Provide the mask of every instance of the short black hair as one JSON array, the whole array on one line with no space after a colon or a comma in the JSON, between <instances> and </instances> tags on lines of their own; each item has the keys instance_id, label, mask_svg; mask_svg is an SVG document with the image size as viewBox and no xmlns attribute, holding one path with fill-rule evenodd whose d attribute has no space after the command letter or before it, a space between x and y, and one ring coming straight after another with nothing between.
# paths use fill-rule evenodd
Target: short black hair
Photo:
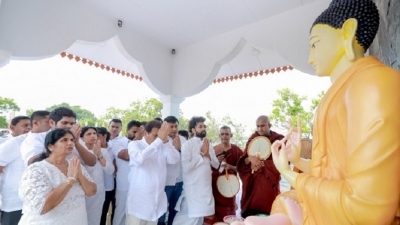
<instances>
[{"instance_id":1,"label":"short black hair","mask_svg":"<svg viewBox=\"0 0 400 225\"><path fill-rule=\"evenodd\" d=\"M116 123L120 123L122 127L122 123L121 119L113 118L115 119L113 119L109 122L109 126L112 122Z\"/></svg>"},{"instance_id":2,"label":"short black hair","mask_svg":"<svg viewBox=\"0 0 400 225\"><path fill-rule=\"evenodd\" d=\"M66 107L58 107L51 111L49 115L49 118L55 122L56 125L63 117L72 117L76 119L76 115L74 111Z\"/></svg>"},{"instance_id":3,"label":"short black hair","mask_svg":"<svg viewBox=\"0 0 400 225\"><path fill-rule=\"evenodd\" d=\"M186 138L187 140L189 137L189 132L185 130L180 130L179 129L178 134Z\"/></svg>"},{"instance_id":4,"label":"short black hair","mask_svg":"<svg viewBox=\"0 0 400 225\"><path fill-rule=\"evenodd\" d=\"M155 118L154 119L154 120L159 121L161 124L163 121L161 118L157 117Z\"/></svg>"},{"instance_id":5,"label":"short black hair","mask_svg":"<svg viewBox=\"0 0 400 225\"><path fill-rule=\"evenodd\" d=\"M97 134L106 135L107 135L106 138L106 142L108 142L110 138L110 134L106 128L104 127L96 127Z\"/></svg>"},{"instance_id":6,"label":"short black hair","mask_svg":"<svg viewBox=\"0 0 400 225\"><path fill-rule=\"evenodd\" d=\"M149 122L145 125L145 129L147 133L150 133L151 132L153 128L159 128L157 129L161 128L161 123L157 120L153 120Z\"/></svg>"},{"instance_id":7,"label":"short black hair","mask_svg":"<svg viewBox=\"0 0 400 225\"><path fill-rule=\"evenodd\" d=\"M179 125L179 120L174 116L169 116L165 118L164 117L164 122L171 123L178 123Z\"/></svg>"},{"instance_id":8,"label":"short black hair","mask_svg":"<svg viewBox=\"0 0 400 225\"><path fill-rule=\"evenodd\" d=\"M227 125L223 125L220 129L220 130L225 129L229 130L230 134L231 132L231 128L228 126Z\"/></svg>"},{"instance_id":9,"label":"short black hair","mask_svg":"<svg viewBox=\"0 0 400 225\"><path fill-rule=\"evenodd\" d=\"M188 129L189 132L192 133L192 129L195 128L196 125L200 122L204 122L207 120L203 117L193 116L190 120L189 122Z\"/></svg>"},{"instance_id":10,"label":"short black hair","mask_svg":"<svg viewBox=\"0 0 400 225\"><path fill-rule=\"evenodd\" d=\"M312 26L313 27L318 24L324 24L332 27L337 29L342 27L345 21L351 18L358 20L358 25L356 33L356 38L358 43L363 47L365 51L369 48L373 41L375 37L379 27L379 12L375 4L372 0L333 0L325 11L323 11L321 15L317 17L315 21Z\"/></svg>"},{"instance_id":11,"label":"short black hair","mask_svg":"<svg viewBox=\"0 0 400 225\"><path fill-rule=\"evenodd\" d=\"M86 132L90 129L93 129L97 134L97 130L96 127L89 126L86 126L82 127L80 135L80 137L83 137Z\"/></svg>"},{"instance_id":12,"label":"short black hair","mask_svg":"<svg viewBox=\"0 0 400 225\"><path fill-rule=\"evenodd\" d=\"M21 120L30 120L30 117L26 116L17 116L12 119L10 124L14 126L18 124Z\"/></svg>"},{"instance_id":13,"label":"short black hair","mask_svg":"<svg viewBox=\"0 0 400 225\"><path fill-rule=\"evenodd\" d=\"M41 121L42 119L50 114L50 112L46 110L37 110L39 111L34 111L31 116L30 119L31 125L33 125L33 122L34 120Z\"/></svg>"},{"instance_id":14,"label":"short black hair","mask_svg":"<svg viewBox=\"0 0 400 225\"><path fill-rule=\"evenodd\" d=\"M142 126L141 125L141 123L139 121L134 120L130 121L127 125L127 130L130 130L133 126L138 127Z\"/></svg>"}]
</instances>

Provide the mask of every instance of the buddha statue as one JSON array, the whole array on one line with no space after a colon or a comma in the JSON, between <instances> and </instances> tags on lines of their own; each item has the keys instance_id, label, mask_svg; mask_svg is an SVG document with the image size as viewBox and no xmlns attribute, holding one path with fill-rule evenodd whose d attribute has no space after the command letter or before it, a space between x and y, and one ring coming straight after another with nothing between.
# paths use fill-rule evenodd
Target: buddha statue
<instances>
[{"instance_id":1,"label":"buddha statue","mask_svg":"<svg viewBox=\"0 0 400 225\"><path fill-rule=\"evenodd\" d=\"M300 158L301 146L301 134L300 124L291 128L285 139L275 142L272 146L272 153L275 166L295 189L278 195L273 204L270 217L247 217L245 222L232 224L260 225L271 224L341 224L373 224L399 224L400 209L400 72L388 67L372 56L364 56L376 35L379 25L379 14L376 6L372 0L333 0L328 7L313 23L310 33L309 45L310 49L309 62L314 68L318 76L329 76L333 84L321 101L315 116L313 131L312 156L311 160ZM288 161L304 172L300 174L290 170Z\"/></svg>"}]
</instances>

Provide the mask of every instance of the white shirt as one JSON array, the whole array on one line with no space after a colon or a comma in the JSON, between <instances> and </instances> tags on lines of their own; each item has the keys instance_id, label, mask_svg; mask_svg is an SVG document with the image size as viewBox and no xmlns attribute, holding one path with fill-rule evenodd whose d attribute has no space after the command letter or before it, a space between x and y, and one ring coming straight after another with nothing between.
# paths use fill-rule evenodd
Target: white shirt
<instances>
[{"instance_id":1,"label":"white shirt","mask_svg":"<svg viewBox=\"0 0 400 225\"><path fill-rule=\"evenodd\" d=\"M213 215L215 211L214 204L214 198L212 192L212 187L211 166L218 169L219 163L211 144L209 146L209 152L211 160L207 157L203 157L200 153L203 140L197 137L193 137L182 146L182 152L181 150L182 157L183 179L183 196L187 198L189 213L188 218L203 217Z\"/></svg>"},{"instance_id":2,"label":"white shirt","mask_svg":"<svg viewBox=\"0 0 400 225\"><path fill-rule=\"evenodd\" d=\"M183 181L182 174L182 165L179 161L179 163L173 164L167 164L167 171L166 186L174 186L175 184ZM181 148L186 141L186 139L181 136L179 136L181 143ZM170 143L173 144L173 139L169 137L168 138Z\"/></svg>"},{"instance_id":3,"label":"white shirt","mask_svg":"<svg viewBox=\"0 0 400 225\"><path fill-rule=\"evenodd\" d=\"M85 165L85 167L87 171L97 186L97 191L100 192L104 192L105 190L104 181L104 177L103 173L112 174L113 174L114 170L114 167L109 155L106 149L105 148L101 148L101 152L104 159L106 161L106 165L103 167L100 162L100 161L96 159L96 164L93 166L89 166ZM95 153L91 150L87 150L91 153L93 154Z\"/></svg>"},{"instance_id":4,"label":"white shirt","mask_svg":"<svg viewBox=\"0 0 400 225\"><path fill-rule=\"evenodd\" d=\"M178 163L180 158L179 153L172 145L170 142L163 144L162 140L158 138L149 145L143 136L143 140L130 142L128 148L130 159L129 165L132 167L129 176L129 180L130 184L128 193L127 208L127 213L143 220L150 221L155 221L167 211L167 198L164 189L165 188L167 163L172 164Z\"/></svg>"},{"instance_id":5,"label":"white shirt","mask_svg":"<svg viewBox=\"0 0 400 225\"><path fill-rule=\"evenodd\" d=\"M104 181L105 191L110 191L114 190L114 176L115 178L114 172L110 174L109 174L104 171L103 173L103 177ZM114 169L114 165L113 162L115 158L111 148L110 145L109 145L107 149L107 152L110 158L113 167Z\"/></svg>"},{"instance_id":6,"label":"white shirt","mask_svg":"<svg viewBox=\"0 0 400 225\"><path fill-rule=\"evenodd\" d=\"M24 134L22 135L8 139L7 141L0 145L0 166L4 167L3 171L4 175L1 183L2 207L2 211L9 212L20 210L22 209L22 202L19 197L18 193L19 183L25 168L24 164L19 151L21 143L24 141L28 134Z\"/></svg>"},{"instance_id":7,"label":"white shirt","mask_svg":"<svg viewBox=\"0 0 400 225\"><path fill-rule=\"evenodd\" d=\"M118 154L121 150L128 149L128 143L131 141L126 137L122 137L124 138L120 138L113 143L112 147L112 151L116 161L117 168L116 181L117 185L116 186L116 190L125 191L127 191L129 188L128 176L130 171L129 162L122 159L118 158Z\"/></svg>"},{"instance_id":8,"label":"white shirt","mask_svg":"<svg viewBox=\"0 0 400 225\"><path fill-rule=\"evenodd\" d=\"M0 137L0 144L4 143L5 142L11 138L13 137L10 133L9 135Z\"/></svg>"}]
</instances>

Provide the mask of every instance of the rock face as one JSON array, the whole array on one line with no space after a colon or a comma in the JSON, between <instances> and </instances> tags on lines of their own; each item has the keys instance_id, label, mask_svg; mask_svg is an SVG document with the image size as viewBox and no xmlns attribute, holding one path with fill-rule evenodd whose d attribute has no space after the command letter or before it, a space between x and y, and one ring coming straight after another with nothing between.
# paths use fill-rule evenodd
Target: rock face
<instances>
[{"instance_id":1,"label":"rock face","mask_svg":"<svg viewBox=\"0 0 400 225\"><path fill-rule=\"evenodd\" d=\"M369 54L374 56L380 59L384 63L389 66L398 70L400 70L400 5L400 0L373 0L377 6L379 10L380 14L380 25L378 33L376 37L369 50Z\"/></svg>"}]
</instances>

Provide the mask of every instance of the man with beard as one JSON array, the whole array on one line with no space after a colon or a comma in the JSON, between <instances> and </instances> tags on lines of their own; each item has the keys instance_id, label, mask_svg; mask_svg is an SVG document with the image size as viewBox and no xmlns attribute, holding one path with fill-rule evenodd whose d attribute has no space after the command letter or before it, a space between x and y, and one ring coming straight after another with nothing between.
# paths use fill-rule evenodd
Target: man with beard
<instances>
[{"instance_id":1,"label":"man with beard","mask_svg":"<svg viewBox=\"0 0 400 225\"><path fill-rule=\"evenodd\" d=\"M276 168L272 160L272 155L266 160L262 161L254 156L249 156L247 153L249 144L255 137L264 136L268 138L271 143L284 138L284 136L275 132L270 130L271 125L268 117L262 114L256 121L257 130L248 140L244 154L239 160L237 166L237 170L241 179L243 184L242 188L241 208L243 217L260 214L270 214L271 207L274 200L280 192L279 188L280 174ZM252 172L254 169L254 175Z\"/></svg>"},{"instance_id":2,"label":"man with beard","mask_svg":"<svg viewBox=\"0 0 400 225\"><path fill-rule=\"evenodd\" d=\"M221 126L220 131L219 138L220 136L221 143L215 146L214 147L215 154L221 164L219 169L212 168L212 182L213 194L215 202L215 215L213 219L213 223L223 221L223 218L228 215L235 215L236 207L235 201L236 197L227 198L221 195L217 188L217 185L216 185L218 177L224 174L226 169L229 174L237 175L236 165L240 158L243 154L243 152L237 145L229 143L232 136L231 130L229 126Z\"/></svg>"},{"instance_id":3,"label":"man with beard","mask_svg":"<svg viewBox=\"0 0 400 225\"><path fill-rule=\"evenodd\" d=\"M117 139L113 144L112 148L113 154L115 158L117 167L116 180L116 196L115 211L113 221L113 225L125 225L126 215L126 201L128 194L129 187L128 176L130 171L129 162L128 144L133 140L141 125L140 121L132 120L127 124L126 135L125 137Z\"/></svg>"},{"instance_id":4,"label":"man with beard","mask_svg":"<svg viewBox=\"0 0 400 225\"><path fill-rule=\"evenodd\" d=\"M192 117L189 123L189 130L194 136L182 146L182 151L183 187L183 191L175 209L180 212L178 212L174 220L173 224L178 225L202 225L205 217L213 215L215 211L214 206L214 200L212 192L211 175L211 166L215 168L219 168L219 163L216 157L212 146L206 136L206 125L204 124L205 118L203 117Z\"/></svg>"}]
</instances>

